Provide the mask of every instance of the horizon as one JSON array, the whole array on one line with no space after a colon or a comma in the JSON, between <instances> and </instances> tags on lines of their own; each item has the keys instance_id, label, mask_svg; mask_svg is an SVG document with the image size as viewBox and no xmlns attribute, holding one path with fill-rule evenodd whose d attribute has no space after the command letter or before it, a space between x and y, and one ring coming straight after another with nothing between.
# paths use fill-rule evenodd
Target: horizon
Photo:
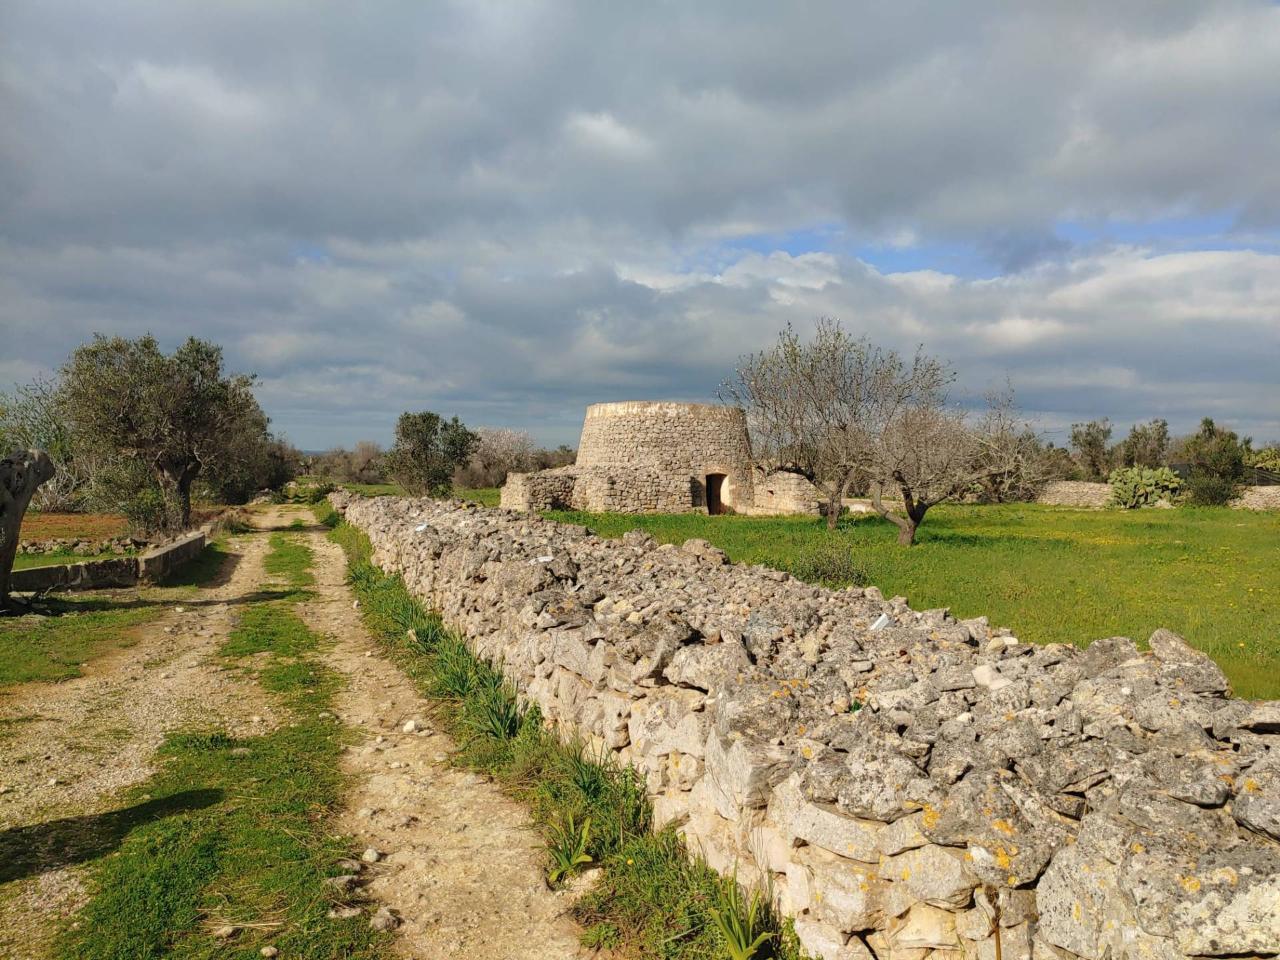
<instances>
[{"instance_id":1,"label":"horizon","mask_svg":"<svg viewBox=\"0 0 1280 960\"><path fill-rule=\"evenodd\" d=\"M121 1L75 12L21 1L0 9L0 291L0 392L52 373L93 332L132 337L151 331L168 351L192 334L223 345L229 370L259 374L258 396L275 429L300 448L317 452L367 439L388 445L400 411L428 409L477 425L528 430L541 446L576 445L587 404L624 399L712 402L739 355L768 346L788 321L804 332L824 315L890 349L923 348L953 365L961 404L1009 381L1025 414L1059 447L1074 423L1109 417L1119 442L1132 424L1163 417L1177 436L1209 417L1260 444L1280 440L1280 83L1280 4L1171 4L1135 9L1049 7L994 9L828 4L795 10L737 4L623 10L579 4L401 6L379 16L335 6L155 7Z\"/></svg>"}]
</instances>

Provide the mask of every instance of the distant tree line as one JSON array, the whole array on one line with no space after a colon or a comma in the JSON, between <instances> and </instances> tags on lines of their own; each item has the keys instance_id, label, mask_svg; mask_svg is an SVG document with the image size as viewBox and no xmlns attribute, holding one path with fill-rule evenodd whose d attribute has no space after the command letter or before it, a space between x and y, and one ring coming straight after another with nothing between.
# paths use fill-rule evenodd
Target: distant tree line
<instances>
[{"instance_id":1,"label":"distant tree line","mask_svg":"<svg viewBox=\"0 0 1280 960\"><path fill-rule=\"evenodd\" d=\"M455 417L447 421L432 412L404 413L397 425L396 443L389 452L373 441L360 441L351 449L339 447L307 459L308 472L329 482L372 484L398 482L407 489L432 489L444 495L452 488L473 489L500 487L510 473L534 471L573 464L576 455L574 449L563 445L553 449L539 448L527 431L504 428L480 427L472 431Z\"/></svg>"},{"instance_id":2,"label":"distant tree line","mask_svg":"<svg viewBox=\"0 0 1280 960\"><path fill-rule=\"evenodd\" d=\"M47 450L58 472L37 491L33 506L43 510L97 510L124 513L136 528L147 533L181 530L191 523L193 498L223 503L243 503L260 490L279 487L299 471L301 456L287 441L270 433L269 420L254 396L255 376L225 372L221 347L193 337L167 355L151 335L133 339L99 336L74 351L54 379L37 381L0 396L0 449L31 448Z\"/></svg>"},{"instance_id":3,"label":"distant tree line","mask_svg":"<svg viewBox=\"0 0 1280 960\"><path fill-rule=\"evenodd\" d=\"M1018 412L1011 388L991 392L980 412L966 409L949 399L954 376L948 364L919 350L907 358L848 332L837 319L823 318L806 341L788 325L771 348L741 358L736 373L721 387L721 398L746 411L755 453L769 466L803 475L820 490L829 527L835 528L845 497L869 496L876 511L899 528L899 543L911 545L929 509L941 503L959 500L990 502L1033 499L1045 482L1055 479L1107 480L1117 468L1158 468L1176 461L1186 465L1185 487L1192 503L1221 504L1234 497L1248 466L1280 466L1280 452L1274 447L1254 451L1250 441L1206 419L1193 435L1171 440L1165 420L1135 425L1123 442L1112 445L1110 421L1099 420L1072 425L1070 450L1045 441ZM1140 475L1124 477L1135 501L1146 501L1151 478ZM1184 484L1170 473L1169 488Z\"/></svg>"},{"instance_id":4,"label":"distant tree line","mask_svg":"<svg viewBox=\"0 0 1280 960\"><path fill-rule=\"evenodd\" d=\"M1221 505L1230 501L1247 480L1251 469L1275 474L1280 472L1280 446L1270 445L1255 449L1251 440L1205 417L1196 432L1180 437L1170 437L1167 421L1160 419L1133 425L1123 441L1112 445L1113 427L1108 418L1072 425L1070 437L1072 456L1063 459L1063 477L1098 482L1116 479L1118 473L1136 468L1152 470L1172 468L1182 475L1181 481L1189 502L1199 505Z\"/></svg>"}]
</instances>

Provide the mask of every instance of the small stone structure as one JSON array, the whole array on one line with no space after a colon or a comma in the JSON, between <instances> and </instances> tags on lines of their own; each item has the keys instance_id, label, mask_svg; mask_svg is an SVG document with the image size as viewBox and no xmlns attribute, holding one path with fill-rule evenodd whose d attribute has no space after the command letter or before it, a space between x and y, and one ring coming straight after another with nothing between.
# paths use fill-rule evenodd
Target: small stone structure
<instances>
[{"instance_id":1,"label":"small stone structure","mask_svg":"<svg viewBox=\"0 0 1280 960\"><path fill-rule=\"evenodd\" d=\"M1155 632L1145 653L1126 637L1098 640L1086 648L1023 643L980 618L958 621L945 610L916 611L872 588L822 589L765 567L736 565L703 540L660 546L640 531L605 541L579 527L458 503L343 495L329 498L348 521L370 536L374 559L464 637L474 653L502 667L521 695L566 736L580 735L643 774L659 821L679 823L690 848L747 883L771 882L808 953L823 960L1173 960L1192 957L1269 957L1280 954L1280 702L1231 700L1225 676L1211 660L1165 629Z\"/></svg>"},{"instance_id":2,"label":"small stone structure","mask_svg":"<svg viewBox=\"0 0 1280 960\"><path fill-rule=\"evenodd\" d=\"M740 409L721 405L661 402L618 402L595 404L587 408L575 465L543 471L510 475L500 494L502 508L524 511L578 509L596 512L652 513L818 513L818 493L808 481L796 474L765 470L753 461L745 416Z\"/></svg>"}]
</instances>

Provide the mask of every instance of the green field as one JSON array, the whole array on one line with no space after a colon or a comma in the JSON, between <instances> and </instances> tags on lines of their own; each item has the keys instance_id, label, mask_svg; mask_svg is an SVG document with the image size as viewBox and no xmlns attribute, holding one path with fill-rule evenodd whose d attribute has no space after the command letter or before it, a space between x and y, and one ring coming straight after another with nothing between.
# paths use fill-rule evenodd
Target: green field
<instances>
[{"instance_id":1,"label":"green field","mask_svg":"<svg viewBox=\"0 0 1280 960\"><path fill-rule=\"evenodd\" d=\"M340 487L351 492L370 497L387 496L406 496L405 491L399 484L391 483L364 484L359 483L342 483ZM465 489L458 488L452 492L455 497L476 502L486 506L497 507L501 491L497 488Z\"/></svg>"},{"instance_id":2,"label":"green field","mask_svg":"<svg viewBox=\"0 0 1280 960\"><path fill-rule=\"evenodd\" d=\"M1080 644L1119 634L1142 642L1159 626L1171 628L1218 660L1241 697L1280 697L1280 515L1214 508L1134 511L1092 511L1021 504L988 506L943 506L930 511L914 548L895 544L896 528L876 517L845 518L834 535L813 519L690 515L617 515L554 513L556 519L585 524L604 536L617 536L639 526L666 543L700 536L725 549L734 560L774 566L813 576L814 558L833 535L867 578L888 596L905 595L916 610L948 606L958 618L988 615L993 625L1010 627L1023 640Z\"/></svg>"}]
</instances>

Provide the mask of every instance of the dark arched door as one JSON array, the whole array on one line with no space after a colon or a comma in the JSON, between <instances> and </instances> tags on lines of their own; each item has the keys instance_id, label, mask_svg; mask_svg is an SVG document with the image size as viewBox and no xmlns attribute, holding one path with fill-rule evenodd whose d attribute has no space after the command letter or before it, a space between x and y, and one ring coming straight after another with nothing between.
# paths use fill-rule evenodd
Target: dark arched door
<instances>
[{"instance_id":1,"label":"dark arched door","mask_svg":"<svg viewBox=\"0 0 1280 960\"><path fill-rule=\"evenodd\" d=\"M718 515L724 512L722 500L722 489L726 474L713 473L706 475L705 487L706 491L706 502L708 513L712 515Z\"/></svg>"}]
</instances>

